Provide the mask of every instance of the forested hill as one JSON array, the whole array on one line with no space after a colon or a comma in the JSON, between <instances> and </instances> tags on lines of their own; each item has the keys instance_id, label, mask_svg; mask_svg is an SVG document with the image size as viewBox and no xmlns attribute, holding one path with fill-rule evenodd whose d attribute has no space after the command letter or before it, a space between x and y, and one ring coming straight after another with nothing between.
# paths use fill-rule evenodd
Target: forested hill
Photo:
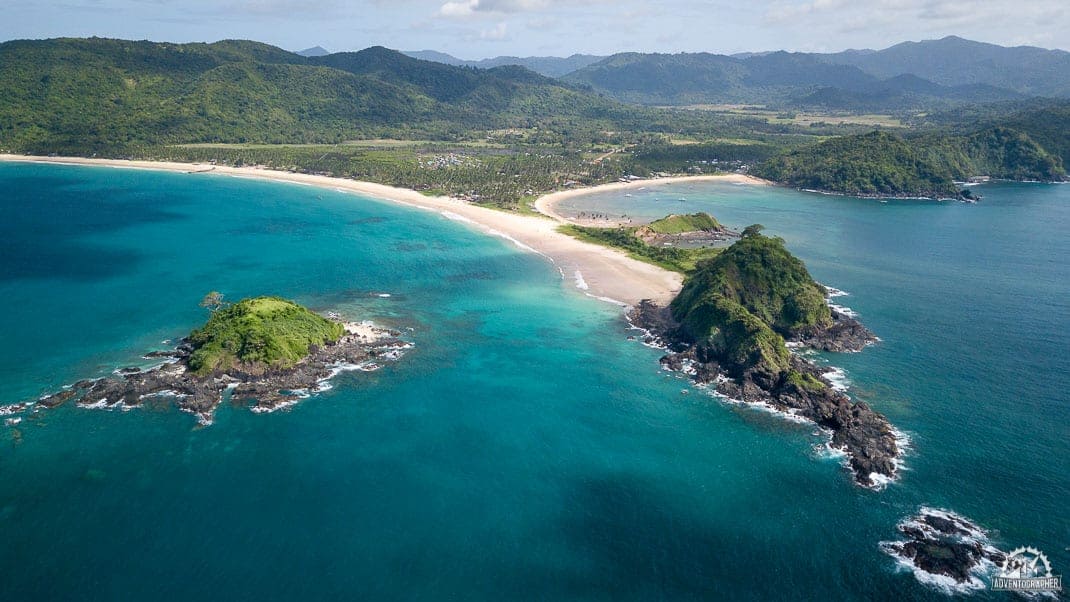
<instances>
[{"instance_id":1,"label":"forested hill","mask_svg":"<svg viewBox=\"0 0 1070 602\"><path fill-rule=\"evenodd\" d=\"M831 139L812 146L785 153L760 164L754 171L759 176L794 187L852 194L904 196L955 197L960 191L954 182L981 175L1005 179L1055 181L1066 177L1061 158L1046 151L1026 134L1005 128L992 128L961 136L934 134L918 135L906 140L896 135L880 131Z\"/></svg>"},{"instance_id":2,"label":"forested hill","mask_svg":"<svg viewBox=\"0 0 1070 602\"><path fill-rule=\"evenodd\" d=\"M20 151L86 153L115 151L132 145L199 142L328 143L354 138L383 136L451 138L473 129L528 127L550 122L559 128L601 117L627 114L620 105L517 67L480 70L421 61L384 48L308 58L265 44L246 41L225 41L209 44L177 44L92 38L7 42L0 45L0 148Z\"/></svg>"}]
</instances>

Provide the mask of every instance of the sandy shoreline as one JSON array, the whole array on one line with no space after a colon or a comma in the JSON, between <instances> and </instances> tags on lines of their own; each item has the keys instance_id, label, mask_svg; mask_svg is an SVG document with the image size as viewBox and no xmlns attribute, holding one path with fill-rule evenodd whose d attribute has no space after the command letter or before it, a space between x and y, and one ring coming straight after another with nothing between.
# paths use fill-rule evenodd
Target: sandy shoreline
<instances>
[{"instance_id":1,"label":"sandy shoreline","mask_svg":"<svg viewBox=\"0 0 1070 602\"><path fill-rule=\"evenodd\" d=\"M311 185L343 192L352 192L378 199L434 211L446 218L465 223L486 233L507 239L523 249L541 254L556 265L568 287L576 287L589 296L624 305L634 305L644 298L667 304L675 295L682 285L682 275L630 258L615 250L577 240L556 230L562 219L551 212L554 200L581 193L617 189L635 184L670 183L672 178L553 193L539 200L548 199L551 219L507 213L474 205L447 197L429 197L412 190L341 178L285 172L252 167L236 167L167 162L10 155L0 155L0 161L11 161L149 169L193 174L215 174ZM714 178L723 180L737 176L710 176L702 178L681 178L687 181Z\"/></svg>"},{"instance_id":2,"label":"sandy shoreline","mask_svg":"<svg viewBox=\"0 0 1070 602\"><path fill-rule=\"evenodd\" d=\"M627 190L678 183L713 182L731 183L764 186L773 185L769 181L743 174L723 174L719 175L682 176L638 180L627 182L617 182L597 186L572 189L546 194L535 201L534 206L538 211L559 221L571 223L576 222L559 214L556 210L556 205L564 200L595 193ZM581 224L590 225L611 226L613 223Z\"/></svg>"}]
</instances>

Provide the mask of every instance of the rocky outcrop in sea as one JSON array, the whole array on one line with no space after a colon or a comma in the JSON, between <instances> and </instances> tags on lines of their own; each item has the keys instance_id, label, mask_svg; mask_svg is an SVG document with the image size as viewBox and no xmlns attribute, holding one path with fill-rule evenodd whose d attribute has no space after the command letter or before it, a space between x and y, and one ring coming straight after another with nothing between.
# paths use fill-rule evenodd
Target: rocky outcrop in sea
<instances>
[{"instance_id":1,"label":"rocky outcrop in sea","mask_svg":"<svg viewBox=\"0 0 1070 602\"><path fill-rule=\"evenodd\" d=\"M342 371L355 370L371 371L379 368L382 363L397 360L412 344L399 338L400 333L366 323L346 323L346 333L335 342L312 348L308 356L288 368L272 368L261 365L238 365L225 371L201 376L189 369L189 360L194 348L184 339L174 350L151 352L144 357L166 359L165 364L147 369L132 367L122 368L105 378L81 380L56 393L42 397L35 402L20 404L20 411L38 407L49 409L72 402L82 407L98 409L126 409L138 407L153 399L166 398L181 410L194 414L202 425L211 424L216 409L228 393L231 401L249 406L253 412L267 412L290 406L324 387L325 382Z\"/></svg>"},{"instance_id":2,"label":"rocky outcrop in sea","mask_svg":"<svg viewBox=\"0 0 1070 602\"><path fill-rule=\"evenodd\" d=\"M662 366L689 374L695 382L710 386L721 395L739 401L762 404L790 415L810 420L831 433L830 447L846 453L848 465L857 484L877 489L896 477L901 452L899 438L887 419L864 402L854 402L825 377L827 371L797 354L791 355L791 369L824 386L807 386L807 381L789 377L790 371L769 371L761 364L740 371L737 366L725 365L705 347L692 344L681 334L670 310L645 300L629 311L630 323L648 332L646 342L666 349L670 352L661 359ZM794 345L829 351L858 351L879 339L854 318L833 309L831 325L824 328L810 327L789 340Z\"/></svg>"},{"instance_id":3,"label":"rocky outcrop in sea","mask_svg":"<svg viewBox=\"0 0 1070 602\"><path fill-rule=\"evenodd\" d=\"M1005 562L1006 554L991 545L984 529L964 517L949 511L922 507L917 515L908 518L897 524L897 530L906 540L880 542L880 546L883 551L897 559L901 565L910 569L918 580L948 593L958 593L986 588L981 578Z\"/></svg>"}]
</instances>

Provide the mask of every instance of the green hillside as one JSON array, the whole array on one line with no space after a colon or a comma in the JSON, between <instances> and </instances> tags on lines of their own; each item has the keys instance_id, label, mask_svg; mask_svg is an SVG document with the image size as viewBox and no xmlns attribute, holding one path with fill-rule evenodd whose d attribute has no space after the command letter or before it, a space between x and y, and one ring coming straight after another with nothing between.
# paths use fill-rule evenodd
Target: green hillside
<instances>
[{"instance_id":1,"label":"green hillside","mask_svg":"<svg viewBox=\"0 0 1070 602\"><path fill-rule=\"evenodd\" d=\"M755 173L764 178L799 188L856 194L954 196L958 191L953 182L952 173L944 166L934 163L898 136L878 131L867 134L834 138L813 146L783 154L757 166Z\"/></svg>"},{"instance_id":2,"label":"green hillside","mask_svg":"<svg viewBox=\"0 0 1070 602\"><path fill-rule=\"evenodd\" d=\"M518 67L479 70L420 61L378 46L359 52L307 58L256 42L227 41L210 44L169 44L92 38L9 42L0 44L0 148L19 151L85 154L96 152L113 154L135 146L183 143L335 143L350 139L383 137L451 139L474 129L546 127L564 129L628 114L615 103L570 88Z\"/></svg>"},{"instance_id":3,"label":"green hillside","mask_svg":"<svg viewBox=\"0 0 1070 602\"><path fill-rule=\"evenodd\" d=\"M1060 158L1047 152L1026 134L1005 128L991 128L967 135L927 134L905 139L893 134L879 131L831 139L812 146L785 153L760 164L754 171L756 175L794 187L852 194L906 196L952 197L960 192L954 182L982 175L1006 179L1054 181L1066 176Z\"/></svg>"},{"instance_id":4,"label":"green hillside","mask_svg":"<svg viewBox=\"0 0 1070 602\"><path fill-rule=\"evenodd\" d=\"M656 234L676 234L690 232L719 230L724 227L712 216L703 212L684 215L673 214L654 221L646 226Z\"/></svg>"},{"instance_id":5,"label":"green hillside","mask_svg":"<svg viewBox=\"0 0 1070 602\"><path fill-rule=\"evenodd\" d=\"M760 235L753 226L747 230L741 239L712 259L700 262L670 306L674 318L680 323L682 333L688 341L705 349L713 357L720 358L733 377L753 368L777 375L790 369L790 355L783 339L809 327L828 327L832 322L831 312L825 301L825 289L813 280L802 262L787 251L781 239Z\"/></svg>"}]
</instances>

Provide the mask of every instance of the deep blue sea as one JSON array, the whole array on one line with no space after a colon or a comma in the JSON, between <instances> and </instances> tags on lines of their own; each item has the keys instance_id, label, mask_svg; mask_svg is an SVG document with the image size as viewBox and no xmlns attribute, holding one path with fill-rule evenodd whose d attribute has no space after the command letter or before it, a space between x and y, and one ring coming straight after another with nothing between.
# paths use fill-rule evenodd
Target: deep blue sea
<instances>
[{"instance_id":1,"label":"deep blue sea","mask_svg":"<svg viewBox=\"0 0 1070 602\"><path fill-rule=\"evenodd\" d=\"M30 399L79 379L104 375L182 336L207 318L197 301L210 289L234 299L269 293L398 328L417 346L399 362L374 373L343 373L331 389L284 412L260 415L224 405L209 428L177 410L98 411L67 407L39 412L0 432L0 600L495 600L946 599L880 551L878 542L896 538L895 524L925 505L953 510L988 528L1000 549L1031 545L1046 552L1056 573L1070 572L1070 185L987 184L981 204L862 200L759 187L708 184L586 196L565 208L652 217L703 209L734 228L761 222L805 261L818 281L851 293L841 298L883 341L861 353L820 357L845 371L852 395L883 411L912 440L902 479L879 493L856 487L813 428L712 398L658 367L659 352L633 341L618 308L583 296L544 259L429 212L316 188L223 177L119 169L0 163L0 405Z\"/></svg>"}]
</instances>

